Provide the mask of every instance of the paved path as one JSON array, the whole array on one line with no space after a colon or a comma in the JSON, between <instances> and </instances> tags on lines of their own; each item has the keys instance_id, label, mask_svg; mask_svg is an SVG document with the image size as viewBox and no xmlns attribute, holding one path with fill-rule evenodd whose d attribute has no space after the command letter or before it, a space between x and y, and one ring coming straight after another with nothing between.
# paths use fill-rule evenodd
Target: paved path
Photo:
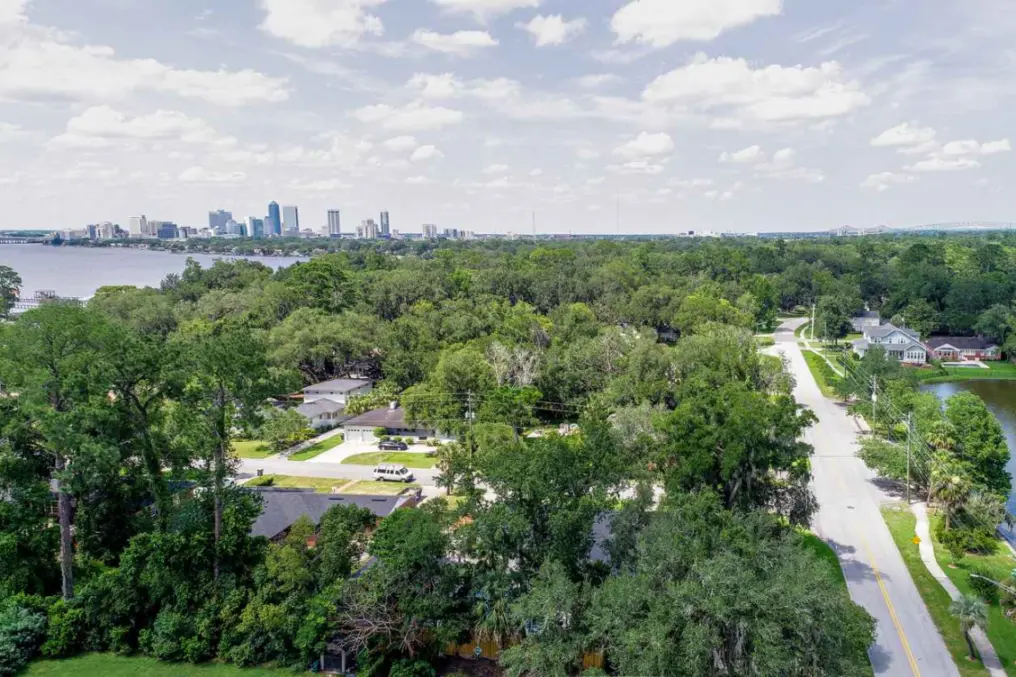
<instances>
[{"instance_id":1,"label":"paved path","mask_svg":"<svg viewBox=\"0 0 1016 677\"><path fill-rule=\"evenodd\" d=\"M881 677L958 677L958 672L911 578L880 513L881 502L889 500L873 485L874 474L855 456L857 428L842 406L822 396L792 333L805 319L786 321L776 333L777 350L788 358L789 367L797 382L794 393L798 402L812 409L819 420L804 436L815 449L813 460L813 488L819 504L812 528L837 552L851 598L867 610L878 622L876 643L868 650L875 674Z\"/></svg>"},{"instance_id":2,"label":"paved path","mask_svg":"<svg viewBox=\"0 0 1016 677\"><path fill-rule=\"evenodd\" d=\"M930 524L924 503L915 503L910 507L916 518L916 535L920 538L919 549L921 558L928 570L954 600L961 597L961 593L952 581L947 576L936 559L930 531ZM993 677L1006 677L1006 674L994 649L984 632L979 628L974 628L970 635L985 667Z\"/></svg>"},{"instance_id":3,"label":"paved path","mask_svg":"<svg viewBox=\"0 0 1016 677\"><path fill-rule=\"evenodd\" d=\"M253 475L260 469L266 474L274 474L304 477L313 477L358 480L371 480L373 467L369 466L349 465L329 463L315 463L291 461L275 457L263 459L240 459L239 472L243 475ZM412 469L416 482L424 486L437 486L435 481L439 472L435 470L419 469Z\"/></svg>"}]
</instances>

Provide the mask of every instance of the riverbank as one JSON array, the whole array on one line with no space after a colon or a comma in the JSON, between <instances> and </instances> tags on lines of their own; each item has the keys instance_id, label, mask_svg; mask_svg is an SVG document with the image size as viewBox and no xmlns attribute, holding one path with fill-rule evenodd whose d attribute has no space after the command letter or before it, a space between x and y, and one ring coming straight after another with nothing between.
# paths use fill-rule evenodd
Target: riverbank
<instances>
[{"instance_id":1,"label":"riverbank","mask_svg":"<svg viewBox=\"0 0 1016 677\"><path fill-rule=\"evenodd\" d=\"M1016 380L1016 365L1009 362L985 362L987 369L976 367L943 367L935 369L926 369L918 370L918 379L924 384L933 384L988 380Z\"/></svg>"}]
</instances>

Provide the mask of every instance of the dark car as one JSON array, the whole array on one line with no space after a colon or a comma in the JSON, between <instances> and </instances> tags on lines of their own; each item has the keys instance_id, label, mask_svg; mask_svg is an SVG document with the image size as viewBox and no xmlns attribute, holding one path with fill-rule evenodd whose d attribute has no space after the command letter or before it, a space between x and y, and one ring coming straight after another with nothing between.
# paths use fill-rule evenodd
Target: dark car
<instances>
[{"instance_id":1,"label":"dark car","mask_svg":"<svg viewBox=\"0 0 1016 677\"><path fill-rule=\"evenodd\" d=\"M408 450L408 445L401 441L384 441L379 444L379 449L385 451L404 451Z\"/></svg>"}]
</instances>

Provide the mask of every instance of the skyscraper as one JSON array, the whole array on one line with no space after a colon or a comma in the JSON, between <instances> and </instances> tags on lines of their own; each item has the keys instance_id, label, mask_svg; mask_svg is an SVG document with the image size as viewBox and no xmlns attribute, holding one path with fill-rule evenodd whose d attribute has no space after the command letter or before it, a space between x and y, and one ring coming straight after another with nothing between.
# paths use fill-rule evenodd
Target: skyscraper
<instances>
[{"instance_id":1,"label":"skyscraper","mask_svg":"<svg viewBox=\"0 0 1016 677\"><path fill-rule=\"evenodd\" d=\"M380 236L383 238L390 238L390 220L388 211L382 211L380 214Z\"/></svg>"},{"instance_id":2,"label":"skyscraper","mask_svg":"<svg viewBox=\"0 0 1016 677\"><path fill-rule=\"evenodd\" d=\"M266 229L268 235L273 237L280 236L282 232L281 225L280 206L274 201L268 205L268 218L265 225Z\"/></svg>"},{"instance_id":3,"label":"skyscraper","mask_svg":"<svg viewBox=\"0 0 1016 677\"><path fill-rule=\"evenodd\" d=\"M438 235L438 230L437 225L433 224L423 224L422 231L423 229L423 237L431 239L436 239Z\"/></svg>"},{"instance_id":4,"label":"skyscraper","mask_svg":"<svg viewBox=\"0 0 1016 677\"><path fill-rule=\"evenodd\" d=\"M141 238L146 236L148 229L147 219L145 215L140 215L142 216L130 217L129 224L129 236L133 238Z\"/></svg>"},{"instance_id":5,"label":"skyscraper","mask_svg":"<svg viewBox=\"0 0 1016 677\"><path fill-rule=\"evenodd\" d=\"M283 232L288 236L297 234L300 231L299 224L298 206L282 206Z\"/></svg>"},{"instance_id":6,"label":"skyscraper","mask_svg":"<svg viewBox=\"0 0 1016 677\"><path fill-rule=\"evenodd\" d=\"M246 228L248 237L255 239L261 239L265 237L265 224L264 220L256 217L251 216L247 218Z\"/></svg>"},{"instance_id":7,"label":"skyscraper","mask_svg":"<svg viewBox=\"0 0 1016 677\"><path fill-rule=\"evenodd\" d=\"M233 220L233 216L231 212L220 209L213 212L209 212L209 229L215 234L223 234L226 230L226 226L229 221Z\"/></svg>"},{"instance_id":8,"label":"skyscraper","mask_svg":"<svg viewBox=\"0 0 1016 677\"><path fill-rule=\"evenodd\" d=\"M340 210L336 209L328 210L327 215L327 228L328 236L332 238L337 238L341 236L341 229Z\"/></svg>"},{"instance_id":9,"label":"skyscraper","mask_svg":"<svg viewBox=\"0 0 1016 677\"><path fill-rule=\"evenodd\" d=\"M379 231L378 224L372 219L367 219L362 222L361 227L363 230L363 239L378 239Z\"/></svg>"}]
</instances>

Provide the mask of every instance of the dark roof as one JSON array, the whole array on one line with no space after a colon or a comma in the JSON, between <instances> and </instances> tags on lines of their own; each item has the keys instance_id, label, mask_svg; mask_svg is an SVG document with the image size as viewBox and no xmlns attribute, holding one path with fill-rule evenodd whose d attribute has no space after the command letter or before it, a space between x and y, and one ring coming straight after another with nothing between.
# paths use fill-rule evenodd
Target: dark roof
<instances>
[{"instance_id":1,"label":"dark roof","mask_svg":"<svg viewBox=\"0 0 1016 677\"><path fill-rule=\"evenodd\" d=\"M345 405L327 398L322 398L308 403L305 403L296 408L297 412L308 418L312 418L324 414L331 414L345 410Z\"/></svg>"},{"instance_id":2,"label":"dark roof","mask_svg":"<svg viewBox=\"0 0 1016 677\"><path fill-rule=\"evenodd\" d=\"M251 534L255 536L264 536L271 539L288 529L303 515L308 516L315 525L319 523L322 516L333 507L341 505L354 505L371 510L378 517L386 517L407 501L407 496L379 496L317 493L311 490L264 487L251 487L263 497L263 511L252 527Z\"/></svg>"},{"instance_id":3,"label":"dark roof","mask_svg":"<svg viewBox=\"0 0 1016 677\"><path fill-rule=\"evenodd\" d=\"M407 423L405 410L401 407L397 407L393 409L390 407L386 407L373 410L351 419L343 423L344 427L366 427L399 428L404 429L409 427Z\"/></svg>"},{"instance_id":4,"label":"dark roof","mask_svg":"<svg viewBox=\"0 0 1016 677\"><path fill-rule=\"evenodd\" d=\"M335 379L315 384L304 388L304 392L314 392L320 390L326 390L336 392L348 392L366 385L372 385L372 381L361 379Z\"/></svg>"},{"instance_id":5,"label":"dark roof","mask_svg":"<svg viewBox=\"0 0 1016 677\"><path fill-rule=\"evenodd\" d=\"M880 315L878 311L866 311L865 312L857 313L851 318L855 320L868 319L879 319Z\"/></svg>"},{"instance_id":6,"label":"dark roof","mask_svg":"<svg viewBox=\"0 0 1016 677\"><path fill-rule=\"evenodd\" d=\"M996 343L983 337L936 336L928 339L927 346L933 350L937 349L945 345L949 345L961 350L984 350L993 347L997 347Z\"/></svg>"}]
</instances>

